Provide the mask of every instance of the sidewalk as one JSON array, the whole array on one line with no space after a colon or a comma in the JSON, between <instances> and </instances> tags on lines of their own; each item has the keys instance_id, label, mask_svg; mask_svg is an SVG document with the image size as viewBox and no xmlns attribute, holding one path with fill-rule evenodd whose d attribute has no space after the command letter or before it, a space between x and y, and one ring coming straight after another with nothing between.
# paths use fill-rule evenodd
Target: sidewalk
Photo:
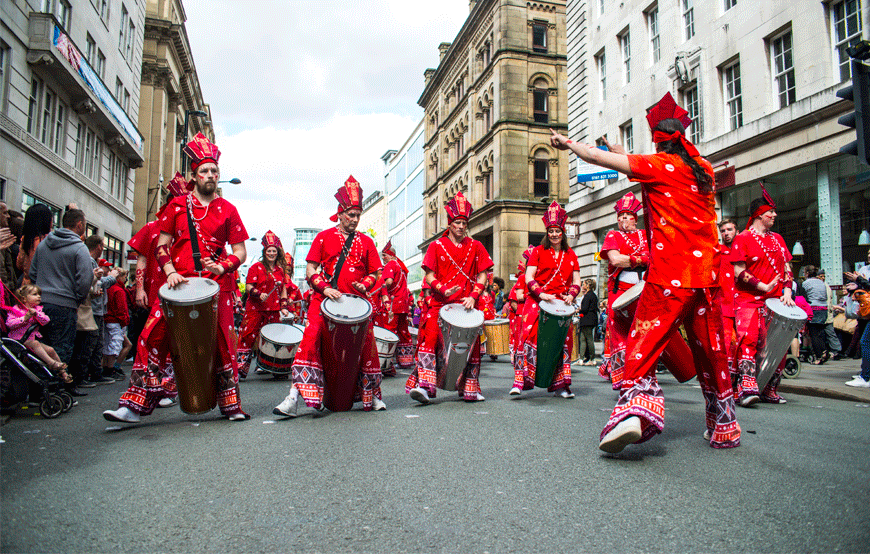
<instances>
[{"instance_id":1,"label":"sidewalk","mask_svg":"<svg viewBox=\"0 0 870 554\"><path fill-rule=\"evenodd\" d=\"M778 391L784 395L793 394L799 394L855 402L870 403L870 388L849 387L844 384L852 380L852 376L860 372L861 359L844 359L836 361L830 360L823 365L819 366L806 363L801 363L801 372L796 378L790 379L783 377Z\"/></svg>"}]
</instances>

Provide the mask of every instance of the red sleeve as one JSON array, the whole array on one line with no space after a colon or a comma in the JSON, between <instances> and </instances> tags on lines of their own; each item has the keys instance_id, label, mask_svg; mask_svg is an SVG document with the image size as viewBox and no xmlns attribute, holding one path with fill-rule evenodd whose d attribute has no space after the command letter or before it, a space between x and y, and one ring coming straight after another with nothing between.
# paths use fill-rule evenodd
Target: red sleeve
<instances>
[{"instance_id":1,"label":"red sleeve","mask_svg":"<svg viewBox=\"0 0 870 554\"><path fill-rule=\"evenodd\" d=\"M258 262L251 266L246 276L246 285L251 285L255 286L257 284L261 281L263 276L261 271L262 265Z\"/></svg>"},{"instance_id":2,"label":"red sleeve","mask_svg":"<svg viewBox=\"0 0 870 554\"><path fill-rule=\"evenodd\" d=\"M539 262L539 253L541 249L541 246L536 246L533 250L531 254L530 258L526 266L538 266Z\"/></svg>"},{"instance_id":3,"label":"red sleeve","mask_svg":"<svg viewBox=\"0 0 870 554\"><path fill-rule=\"evenodd\" d=\"M324 251L324 232L321 232L316 236L309 249L306 259L307 262L314 263L320 265L322 264L325 258Z\"/></svg>"},{"instance_id":4,"label":"red sleeve","mask_svg":"<svg viewBox=\"0 0 870 554\"><path fill-rule=\"evenodd\" d=\"M617 233L613 231L609 231L605 237L600 253L604 256L604 253L610 250L615 250L620 251L621 247L618 237Z\"/></svg>"},{"instance_id":5,"label":"red sleeve","mask_svg":"<svg viewBox=\"0 0 870 554\"><path fill-rule=\"evenodd\" d=\"M792 260L792 255L787 246L782 236L777 233L776 237L782 248L785 256L785 262L787 263Z\"/></svg>"},{"instance_id":6,"label":"red sleeve","mask_svg":"<svg viewBox=\"0 0 870 554\"><path fill-rule=\"evenodd\" d=\"M478 273L486 271L493 267L493 262L489 254L481 242L477 241L477 256L478 264L477 269Z\"/></svg>"},{"instance_id":7,"label":"red sleeve","mask_svg":"<svg viewBox=\"0 0 870 554\"><path fill-rule=\"evenodd\" d=\"M373 241L370 239L366 241L367 245L366 258L367 270L367 274L371 274L374 273L383 267L382 262Z\"/></svg>"},{"instance_id":8,"label":"red sleeve","mask_svg":"<svg viewBox=\"0 0 870 554\"><path fill-rule=\"evenodd\" d=\"M424 257L422 264L423 269L432 271L437 273L437 257L438 259L437 251L438 247L437 240L430 244Z\"/></svg>"},{"instance_id":9,"label":"red sleeve","mask_svg":"<svg viewBox=\"0 0 870 554\"><path fill-rule=\"evenodd\" d=\"M577 256L573 249L568 249L566 253L569 258L570 267L571 271L579 271L579 261ZM569 286L571 283L571 279L569 276Z\"/></svg>"},{"instance_id":10,"label":"red sleeve","mask_svg":"<svg viewBox=\"0 0 870 554\"><path fill-rule=\"evenodd\" d=\"M250 237L247 232L236 208L227 202L231 209L227 219L228 230L227 241L230 245L242 243Z\"/></svg>"},{"instance_id":11,"label":"red sleeve","mask_svg":"<svg viewBox=\"0 0 870 554\"><path fill-rule=\"evenodd\" d=\"M391 261L384 266L381 277L382 281L386 281L388 279L392 279L395 283L396 277L396 270L398 269L398 265L395 261Z\"/></svg>"},{"instance_id":12,"label":"red sleeve","mask_svg":"<svg viewBox=\"0 0 870 554\"><path fill-rule=\"evenodd\" d=\"M746 248L745 239L745 235L740 232L735 238L731 246L730 254L728 256L729 261L733 264L736 263L745 263L748 256L748 252Z\"/></svg>"},{"instance_id":13,"label":"red sleeve","mask_svg":"<svg viewBox=\"0 0 870 554\"><path fill-rule=\"evenodd\" d=\"M176 232L176 219L177 215L182 209L182 204L180 203L178 198L172 200L171 205L165 209L162 216L158 222L159 228L161 233L166 233L174 237Z\"/></svg>"},{"instance_id":14,"label":"red sleeve","mask_svg":"<svg viewBox=\"0 0 870 554\"><path fill-rule=\"evenodd\" d=\"M138 254L148 256L149 252L146 251L148 242L149 228L150 224L146 223L128 242L128 248L138 253Z\"/></svg>"},{"instance_id":15,"label":"red sleeve","mask_svg":"<svg viewBox=\"0 0 870 554\"><path fill-rule=\"evenodd\" d=\"M655 155L636 155L628 154L628 159L631 172L631 181L640 182L652 182L660 180L660 162Z\"/></svg>"}]
</instances>

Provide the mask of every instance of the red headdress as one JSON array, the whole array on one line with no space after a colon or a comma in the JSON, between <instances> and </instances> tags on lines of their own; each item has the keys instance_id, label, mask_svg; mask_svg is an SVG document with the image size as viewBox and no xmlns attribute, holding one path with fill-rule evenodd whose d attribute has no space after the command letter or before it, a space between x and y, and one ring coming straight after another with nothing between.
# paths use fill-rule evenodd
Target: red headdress
<instances>
[{"instance_id":1,"label":"red headdress","mask_svg":"<svg viewBox=\"0 0 870 554\"><path fill-rule=\"evenodd\" d=\"M617 213L619 215L624 212L632 213L637 219L637 216L642 207L641 203L635 197L632 192L628 192L615 204L614 209Z\"/></svg>"},{"instance_id":2,"label":"red headdress","mask_svg":"<svg viewBox=\"0 0 870 554\"><path fill-rule=\"evenodd\" d=\"M392 244L390 239L386 244L382 250L382 254L383 253L389 254L395 257L396 255L396 251Z\"/></svg>"},{"instance_id":3,"label":"red headdress","mask_svg":"<svg viewBox=\"0 0 870 554\"><path fill-rule=\"evenodd\" d=\"M362 190L359 184L351 174L344 184L338 191L335 196L339 203L336 214L330 216L330 220L334 222L338 222L338 215L345 211L354 208L362 210Z\"/></svg>"},{"instance_id":4,"label":"red headdress","mask_svg":"<svg viewBox=\"0 0 870 554\"><path fill-rule=\"evenodd\" d=\"M567 213L563 207L557 202L553 201L542 218L546 228L557 227L564 231L567 218Z\"/></svg>"},{"instance_id":5,"label":"red headdress","mask_svg":"<svg viewBox=\"0 0 870 554\"><path fill-rule=\"evenodd\" d=\"M746 226L747 231L751 226L753 221L769 210L776 210L776 204L765 188L762 181L758 181L762 191L762 198L753 201L751 205L757 205L757 206L750 216Z\"/></svg>"},{"instance_id":6,"label":"red headdress","mask_svg":"<svg viewBox=\"0 0 870 554\"><path fill-rule=\"evenodd\" d=\"M666 133L662 131L657 131L656 126L662 121L666 119L678 119L683 126L684 130L691 125L692 119L688 117L688 111L678 106L669 92L649 111L646 117L653 135L653 142L658 143L678 139L680 140L690 156L695 157L700 155L694 145L685 138L684 132L675 131L674 133Z\"/></svg>"},{"instance_id":7,"label":"red headdress","mask_svg":"<svg viewBox=\"0 0 870 554\"><path fill-rule=\"evenodd\" d=\"M458 192L453 198L448 201L445 207L448 217L448 221L452 223L454 220L459 218L468 220L473 211L471 204L467 200L461 192Z\"/></svg>"},{"instance_id":8,"label":"red headdress","mask_svg":"<svg viewBox=\"0 0 870 554\"><path fill-rule=\"evenodd\" d=\"M285 260L288 265L288 266L292 268L294 261L293 257L289 252L285 252L284 256Z\"/></svg>"},{"instance_id":9,"label":"red headdress","mask_svg":"<svg viewBox=\"0 0 870 554\"><path fill-rule=\"evenodd\" d=\"M175 176L169 182L167 185L167 189L170 197L178 197L183 196L193 189L192 185L193 181L188 182L180 172L176 172Z\"/></svg>"},{"instance_id":10,"label":"red headdress","mask_svg":"<svg viewBox=\"0 0 870 554\"><path fill-rule=\"evenodd\" d=\"M283 249L282 244L279 238L275 233L270 230L268 230L263 237L261 241L264 249L266 248L273 247Z\"/></svg>"},{"instance_id":11,"label":"red headdress","mask_svg":"<svg viewBox=\"0 0 870 554\"><path fill-rule=\"evenodd\" d=\"M524 271L535 247L533 245L529 245L523 252L520 259L518 263L518 268L519 272Z\"/></svg>"},{"instance_id":12,"label":"red headdress","mask_svg":"<svg viewBox=\"0 0 870 554\"><path fill-rule=\"evenodd\" d=\"M219 148L213 143L209 141L207 137L200 132L184 148L183 152L191 158L191 168L194 172L202 163L213 163L217 165L220 154Z\"/></svg>"}]
</instances>

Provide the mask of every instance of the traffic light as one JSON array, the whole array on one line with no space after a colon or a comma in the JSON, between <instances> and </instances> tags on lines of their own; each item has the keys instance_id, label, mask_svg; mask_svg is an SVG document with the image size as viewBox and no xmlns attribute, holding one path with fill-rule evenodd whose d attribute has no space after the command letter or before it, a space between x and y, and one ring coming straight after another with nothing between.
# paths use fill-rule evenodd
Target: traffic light
<instances>
[{"instance_id":1,"label":"traffic light","mask_svg":"<svg viewBox=\"0 0 870 554\"><path fill-rule=\"evenodd\" d=\"M840 148L840 152L857 156L862 163L870 165L870 68L861 61L853 58L850 62L852 85L838 90L835 96L854 102L854 111L840 117L837 123L856 129L856 140Z\"/></svg>"}]
</instances>

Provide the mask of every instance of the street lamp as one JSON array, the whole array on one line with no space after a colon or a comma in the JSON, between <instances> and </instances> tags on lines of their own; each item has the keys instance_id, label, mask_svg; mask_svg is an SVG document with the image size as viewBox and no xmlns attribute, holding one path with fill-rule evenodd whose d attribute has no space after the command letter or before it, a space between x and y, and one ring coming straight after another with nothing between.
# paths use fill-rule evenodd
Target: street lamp
<instances>
[{"instance_id":1,"label":"street lamp","mask_svg":"<svg viewBox=\"0 0 870 554\"><path fill-rule=\"evenodd\" d=\"M186 176L187 175L188 159L184 151L184 149L188 141L189 117L191 114L195 116L204 117L209 116L206 112L198 110L185 110L184 127L184 134L180 149L181 150L182 174Z\"/></svg>"},{"instance_id":2,"label":"street lamp","mask_svg":"<svg viewBox=\"0 0 870 554\"><path fill-rule=\"evenodd\" d=\"M236 185L241 184L241 180L237 178L233 178L229 180L218 181L218 183L230 183Z\"/></svg>"}]
</instances>

